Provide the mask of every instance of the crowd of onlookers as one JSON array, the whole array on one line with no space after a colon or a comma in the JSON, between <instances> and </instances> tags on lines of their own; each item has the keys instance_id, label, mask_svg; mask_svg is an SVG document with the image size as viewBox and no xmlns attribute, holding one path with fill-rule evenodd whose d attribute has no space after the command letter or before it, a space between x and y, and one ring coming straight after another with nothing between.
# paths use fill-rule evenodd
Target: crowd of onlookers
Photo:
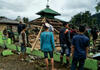
<instances>
[{"instance_id":1,"label":"crowd of onlookers","mask_svg":"<svg viewBox=\"0 0 100 70\"><path fill-rule=\"evenodd\" d=\"M78 70L84 70L84 66L86 57L87 57L90 44L90 40L94 40L93 41L93 47L95 47L97 36L98 38L98 33L96 27L94 27L90 29L88 28L87 30L86 27L84 25L80 25L78 29L75 29L72 25L72 28L70 28L68 23L64 23L62 28L60 29L59 38L61 50L60 59L61 66L63 63L63 55L66 54L66 61L65 65L64 63L65 67L70 67L70 56L72 56L72 60L71 67L70 69L72 70L76 70L78 62L79 64ZM41 33L40 40L41 46L40 44L41 49L44 53L44 56L47 67L47 70L48 70L48 63L49 65L48 58L48 54L50 55L52 67L52 70L54 70L54 66L53 55L53 51L57 50L55 48L53 33L53 31L49 31L49 29L50 25L45 24L44 27L45 31ZM92 36L92 39L91 38Z\"/></svg>"},{"instance_id":2,"label":"crowd of onlookers","mask_svg":"<svg viewBox=\"0 0 100 70\"><path fill-rule=\"evenodd\" d=\"M71 70L76 70L77 65L79 62L79 65L78 70L84 70L84 66L85 60L88 54L89 45L90 43L91 37L92 35L93 45L95 48L96 44L95 46L96 40L98 36L99 34L100 36L100 32L98 31L97 31L96 27L91 28L91 29L89 28L85 29L87 28L83 25L80 25L78 29L74 29L76 28L73 26L69 27L70 24L66 23L64 23L60 30L59 37L60 45L61 49L60 62L62 66L63 62L63 55L66 54L66 61L65 65L66 67L70 67L71 64ZM50 55L52 67L52 70L54 70L54 65L53 52L57 49L55 48L54 35L53 37L54 33L53 34L54 30L53 26L52 26L48 23L44 23L43 28L44 31L41 33L40 38L40 48L41 50L44 54L45 61L47 69L48 70L48 63L49 65L48 58L48 54ZM26 57L26 47L29 41L28 40L28 33L27 28L25 24L21 24L23 23L21 21L20 24L18 26L18 33L19 43L21 47L21 50L20 59L25 59ZM12 29L12 27L11 25L9 30L5 29L4 29L3 33L5 37L3 38L7 38L7 37L11 39L13 42L14 44L15 42L15 38L14 33ZM72 62L70 65L70 56L72 56Z\"/></svg>"}]
</instances>

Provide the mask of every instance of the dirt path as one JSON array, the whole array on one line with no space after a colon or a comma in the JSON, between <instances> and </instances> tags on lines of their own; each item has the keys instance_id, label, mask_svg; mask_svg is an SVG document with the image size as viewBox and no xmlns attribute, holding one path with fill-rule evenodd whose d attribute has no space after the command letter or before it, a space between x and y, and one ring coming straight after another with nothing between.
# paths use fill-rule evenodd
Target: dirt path
<instances>
[{"instance_id":1,"label":"dirt path","mask_svg":"<svg viewBox=\"0 0 100 70\"><path fill-rule=\"evenodd\" d=\"M12 55L4 57L0 55L0 70L46 70L46 65L45 67L44 59L36 59L31 62L27 61L22 61L18 60L18 55L14 54L15 55ZM66 68L60 65L60 63L56 63L55 61L55 66L56 70L66 70ZM2 50L3 49L0 49L0 54ZM51 66L52 65L49 65L49 69ZM50 68L50 70L51 70L51 69ZM67 70L68 70L69 69L67 69Z\"/></svg>"},{"instance_id":2,"label":"dirt path","mask_svg":"<svg viewBox=\"0 0 100 70\"><path fill-rule=\"evenodd\" d=\"M8 56L5 57L0 54L0 70L46 70L46 66L44 62L44 59L40 57L35 56L31 56L35 58L32 60L31 59L29 56L27 58L29 59L25 61L20 61L18 58L19 55L16 54ZM70 68L66 68L66 66L59 64L61 63L55 62L55 69L58 70L70 70ZM0 48L0 53L4 50ZM51 69L51 65L49 65L49 70L51 70L50 67ZM86 70L88 69L83 69Z\"/></svg>"}]
</instances>

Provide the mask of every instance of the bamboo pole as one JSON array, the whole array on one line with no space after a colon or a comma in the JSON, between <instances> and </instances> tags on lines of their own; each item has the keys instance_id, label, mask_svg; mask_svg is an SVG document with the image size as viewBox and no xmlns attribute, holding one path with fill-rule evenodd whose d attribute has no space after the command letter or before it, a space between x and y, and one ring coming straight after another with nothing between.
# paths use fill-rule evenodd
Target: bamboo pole
<instances>
[{"instance_id":1,"label":"bamboo pole","mask_svg":"<svg viewBox=\"0 0 100 70\"><path fill-rule=\"evenodd\" d=\"M56 29L54 27L54 29L57 33L61 33Z\"/></svg>"},{"instance_id":2,"label":"bamboo pole","mask_svg":"<svg viewBox=\"0 0 100 70\"><path fill-rule=\"evenodd\" d=\"M35 47L38 40L38 38L39 38L43 28L43 23L38 34L35 41L32 45L31 51L33 51ZM46 21L45 16L42 21L43 22L45 22Z\"/></svg>"},{"instance_id":3,"label":"bamboo pole","mask_svg":"<svg viewBox=\"0 0 100 70\"><path fill-rule=\"evenodd\" d=\"M32 46L31 50L32 52L35 47L39 37L40 37L41 31L42 33L43 26L41 26L40 30L37 36L35 41L32 45Z\"/></svg>"},{"instance_id":4,"label":"bamboo pole","mask_svg":"<svg viewBox=\"0 0 100 70\"><path fill-rule=\"evenodd\" d=\"M38 25L33 25L31 26L38 27L42 27Z\"/></svg>"}]
</instances>

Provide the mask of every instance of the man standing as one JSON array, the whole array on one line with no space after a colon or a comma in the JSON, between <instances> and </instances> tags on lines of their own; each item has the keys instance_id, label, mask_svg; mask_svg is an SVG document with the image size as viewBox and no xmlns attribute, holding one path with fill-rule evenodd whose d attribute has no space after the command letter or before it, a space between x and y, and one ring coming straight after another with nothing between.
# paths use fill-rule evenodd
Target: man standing
<instances>
[{"instance_id":1,"label":"man standing","mask_svg":"<svg viewBox=\"0 0 100 70\"><path fill-rule=\"evenodd\" d=\"M49 24L45 24L44 27L44 29L45 31L41 33L40 40L40 47L43 52L44 52L44 56L47 69L48 70L49 70L48 67L49 62L48 59L48 53L50 55L52 68L51 70L54 70L54 63L53 56L53 52L55 48L54 39L54 37L52 32L49 32L49 29L50 25Z\"/></svg>"},{"instance_id":2,"label":"man standing","mask_svg":"<svg viewBox=\"0 0 100 70\"><path fill-rule=\"evenodd\" d=\"M12 43L15 43L15 38L14 33L12 29L12 26L10 26L10 29L8 31L8 39L9 37L12 41Z\"/></svg>"},{"instance_id":3,"label":"man standing","mask_svg":"<svg viewBox=\"0 0 100 70\"><path fill-rule=\"evenodd\" d=\"M70 52L71 41L70 43L70 32L68 24L69 25L68 23L64 23L63 26L64 26L60 31L59 37L60 41L61 50L60 61L62 65L63 61L63 56L66 52L66 66L70 65L69 64L69 60Z\"/></svg>"},{"instance_id":4,"label":"man standing","mask_svg":"<svg viewBox=\"0 0 100 70\"><path fill-rule=\"evenodd\" d=\"M26 53L27 41L26 32L25 34L26 29L26 25L23 25L22 28L22 30L19 37L20 41L19 39L21 46L21 51L20 56L19 56L21 60L26 59Z\"/></svg>"},{"instance_id":5,"label":"man standing","mask_svg":"<svg viewBox=\"0 0 100 70\"><path fill-rule=\"evenodd\" d=\"M72 53L72 61L71 70L76 70L77 65L79 62L79 68L78 66L79 69L77 70L84 70L84 66L85 60L87 56L88 52L89 40L89 38L84 35L85 30L85 26L82 26L82 24L79 28L79 34L74 36L72 40L72 45L71 49Z\"/></svg>"},{"instance_id":6,"label":"man standing","mask_svg":"<svg viewBox=\"0 0 100 70\"><path fill-rule=\"evenodd\" d=\"M96 44L96 40L98 36L97 32L97 28L95 26L93 29L92 27L91 33L93 40L93 46L96 47L95 44Z\"/></svg>"}]
</instances>

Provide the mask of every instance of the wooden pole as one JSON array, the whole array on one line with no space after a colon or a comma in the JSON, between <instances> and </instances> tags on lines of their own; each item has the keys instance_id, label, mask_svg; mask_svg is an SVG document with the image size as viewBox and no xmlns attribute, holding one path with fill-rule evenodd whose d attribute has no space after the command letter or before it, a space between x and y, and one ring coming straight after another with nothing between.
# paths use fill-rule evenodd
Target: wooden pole
<instances>
[{"instance_id":1,"label":"wooden pole","mask_svg":"<svg viewBox=\"0 0 100 70\"><path fill-rule=\"evenodd\" d=\"M54 27L54 29L57 33L61 33L56 29Z\"/></svg>"},{"instance_id":2,"label":"wooden pole","mask_svg":"<svg viewBox=\"0 0 100 70\"><path fill-rule=\"evenodd\" d=\"M43 28L43 23L38 34L35 41L32 45L31 51L33 51L39 38ZM43 18L42 23L46 21L45 16L44 19Z\"/></svg>"},{"instance_id":3,"label":"wooden pole","mask_svg":"<svg viewBox=\"0 0 100 70\"><path fill-rule=\"evenodd\" d=\"M34 49L39 38L43 28L43 26L41 26L40 30L37 36L35 41L32 45L31 51L33 51L33 49Z\"/></svg>"},{"instance_id":4,"label":"wooden pole","mask_svg":"<svg viewBox=\"0 0 100 70\"><path fill-rule=\"evenodd\" d=\"M38 25L33 25L31 26L38 27L42 27Z\"/></svg>"}]
</instances>

